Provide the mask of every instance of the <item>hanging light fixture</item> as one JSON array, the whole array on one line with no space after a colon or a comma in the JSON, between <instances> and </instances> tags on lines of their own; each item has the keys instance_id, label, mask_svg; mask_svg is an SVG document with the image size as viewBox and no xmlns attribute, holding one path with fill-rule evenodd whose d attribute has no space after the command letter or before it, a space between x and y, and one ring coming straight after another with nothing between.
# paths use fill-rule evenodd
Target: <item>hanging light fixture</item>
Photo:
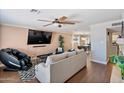
<instances>
[{"instance_id":1,"label":"hanging light fixture","mask_svg":"<svg viewBox=\"0 0 124 93\"><path fill-rule=\"evenodd\" d=\"M124 21L123 21L119 23L115 23L111 25L114 26L121 25L121 35L119 35L119 36L116 41L116 42L119 46L120 54L123 55L124 55Z\"/></svg>"},{"instance_id":2,"label":"hanging light fixture","mask_svg":"<svg viewBox=\"0 0 124 93\"><path fill-rule=\"evenodd\" d=\"M121 24L121 35L118 36L120 37L118 37L116 42L120 45L124 45L124 21L122 21Z\"/></svg>"}]
</instances>

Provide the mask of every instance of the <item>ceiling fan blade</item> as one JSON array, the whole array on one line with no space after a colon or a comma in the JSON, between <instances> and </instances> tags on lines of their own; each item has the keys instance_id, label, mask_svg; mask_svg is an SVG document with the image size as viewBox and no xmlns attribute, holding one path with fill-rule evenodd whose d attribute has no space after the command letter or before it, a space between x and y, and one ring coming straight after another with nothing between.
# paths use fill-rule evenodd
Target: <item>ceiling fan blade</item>
<instances>
[{"instance_id":1,"label":"ceiling fan blade","mask_svg":"<svg viewBox=\"0 0 124 93\"><path fill-rule=\"evenodd\" d=\"M72 25L76 23L72 22L64 21L66 22L59 22L62 24L71 24Z\"/></svg>"},{"instance_id":2,"label":"ceiling fan blade","mask_svg":"<svg viewBox=\"0 0 124 93\"><path fill-rule=\"evenodd\" d=\"M38 21L50 22L53 22L49 20L44 20L38 19Z\"/></svg>"},{"instance_id":3,"label":"ceiling fan blade","mask_svg":"<svg viewBox=\"0 0 124 93\"><path fill-rule=\"evenodd\" d=\"M79 23L83 22L75 19L68 19L63 22L66 22L75 23Z\"/></svg>"},{"instance_id":4,"label":"ceiling fan blade","mask_svg":"<svg viewBox=\"0 0 124 93\"><path fill-rule=\"evenodd\" d=\"M58 17L59 22L62 22L64 21L69 17L63 16L59 18Z\"/></svg>"},{"instance_id":5,"label":"ceiling fan blade","mask_svg":"<svg viewBox=\"0 0 124 93\"><path fill-rule=\"evenodd\" d=\"M51 23L50 24L42 25L45 27L53 24L55 23Z\"/></svg>"}]
</instances>

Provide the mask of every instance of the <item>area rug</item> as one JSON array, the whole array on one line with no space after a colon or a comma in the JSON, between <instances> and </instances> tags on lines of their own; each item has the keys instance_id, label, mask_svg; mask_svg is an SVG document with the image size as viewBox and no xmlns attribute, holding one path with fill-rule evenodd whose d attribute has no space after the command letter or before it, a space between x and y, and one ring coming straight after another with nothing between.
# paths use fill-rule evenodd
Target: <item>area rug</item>
<instances>
[{"instance_id":1,"label":"area rug","mask_svg":"<svg viewBox=\"0 0 124 93\"><path fill-rule=\"evenodd\" d=\"M23 81L29 81L35 78L35 69L33 67L28 70L26 71L18 71L20 76L20 79Z\"/></svg>"}]
</instances>

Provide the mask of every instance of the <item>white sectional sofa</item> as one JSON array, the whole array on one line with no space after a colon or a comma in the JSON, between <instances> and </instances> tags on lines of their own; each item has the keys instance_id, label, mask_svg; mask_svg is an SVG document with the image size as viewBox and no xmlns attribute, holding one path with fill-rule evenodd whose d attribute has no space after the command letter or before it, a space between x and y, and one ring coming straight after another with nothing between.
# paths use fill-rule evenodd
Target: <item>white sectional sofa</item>
<instances>
[{"instance_id":1,"label":"white sectional sofa","mask_svg":"<svg viewBox=\"0 0 124 93\"><path fill-rule=\"evenodd\" d=\"M76 73L84 67L86 66L87 58L86 53L84 51L80 50L81 51L66 52L61 54L53 55L47 57L46 63L41 63L35 66L35 69L36 77L40 82L45 83L61 83L66 81Z\"/></svg>"}]
</instances>

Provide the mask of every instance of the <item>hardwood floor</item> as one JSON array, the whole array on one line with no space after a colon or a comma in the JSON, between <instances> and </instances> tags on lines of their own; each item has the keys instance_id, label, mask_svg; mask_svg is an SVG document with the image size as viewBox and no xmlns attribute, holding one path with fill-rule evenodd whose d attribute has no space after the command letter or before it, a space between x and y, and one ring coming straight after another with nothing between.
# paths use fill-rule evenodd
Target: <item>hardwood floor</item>
<instances>
[{"instance_id":1,"label":"hardwood floor","mask_svg":"<svg viewBox=\"0 0 124 93\"><path fill-rule=\"evenodd\" d=\"M84 68L71 78L66 82L69 83L109 83L110 81L111 74L113 65L110 63L109 63L106 65L101 64L93 62L90 62L86 65L88 66Z\"/></svg>"},{"instance_id":2,"label":"hardwood floor","mask_svg":"<svg viewBox=\"0 0 124 93\"><path fill-rule=\"evenodd\" d=\"M93 62L91 62L88 60L87 66L81 70L72 77L67 81L65 82L68 83L106 83L110 82L110 79L113 65L110 63L109 63L106 65L100 64ZM18 72L6 72L1 69L4 69L0 67L0 83L38 83L38 80L36 79L32 80L28 82L23 82L20 80Z\"/></svg>"}]
</instances>

